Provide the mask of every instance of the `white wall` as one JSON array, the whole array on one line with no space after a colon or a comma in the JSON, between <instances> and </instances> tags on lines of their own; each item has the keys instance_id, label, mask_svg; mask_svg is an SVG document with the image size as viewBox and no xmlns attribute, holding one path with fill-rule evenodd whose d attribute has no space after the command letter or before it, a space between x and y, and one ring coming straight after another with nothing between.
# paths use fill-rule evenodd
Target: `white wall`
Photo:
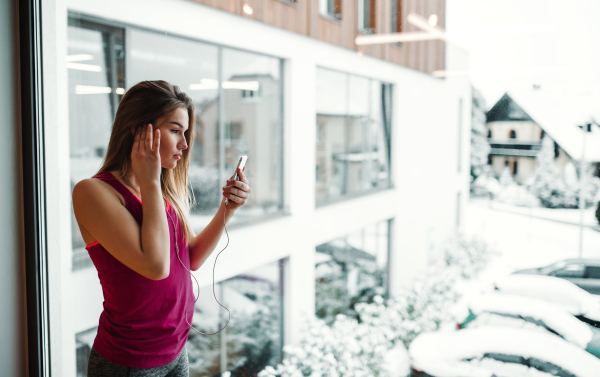
<instances>
[{"instance_id":1,"label":"white wall","mask_svg":"<svg viewBox=\"0 0 600 377\"><path fill-rule=\"evenodd\" d=\"M58 376L75 376L75 333L97 325L102 306L102 296L96 270L92 268L71 273L70 201L66 80L66 9L134 25L145 27L285 58L285 161L285 206L290 215L253 225L232 230L230 247L219 257L216 279L221 280L283 257L291 258L285 332L287 344L300 339L298 324L302 316L314 314L314 254L316 245L380 221L394 218L393 237L394 241L391 262L391 293L422 270L427 260L427 252L436 244L440 244L456 230L456 193L462 191L463 204L468 196L468 160L470 105L470 88L464 78L439 79L367 56L359 57L352 51L188 1L108 0L102 2L94 1L58 0L47 13L54 21L46 48L46 70L55 74L46 84L47 93L56 92L52 103L55 107L46 118L48 154L50 183L48 188L50 254L59 256L51 266L50 276L56 279L50 286L55 290L50 299L62 306L51 316L52 350L56 356L53 369ZM392 163L393 189L347 201L315 208L315 73L317 65L369 77L394 84ZM458 98L463 98L462 173L457 172ZM196 274L201 286L211 284L215 253ZM221 250L226 241L224 236L216 251Z\"/></svg>"},{"instance_id":2,"label":"white wall","mask_svg":"<svg viewBox=\"0 0 600 377\"><path fill-rule=\"evenodd\" d=\"M17 1L0 0L0 80L3 84L3 89L0 93L0 144L0 177L0 197L0 261L0 318L2 322L0 329L0 374L7 376L25 376L28 369L26 314L26 298L24 245L23 238L22 193L21 137L19 89L18 30L18 18Z\"/></svg>"}]
</instances>

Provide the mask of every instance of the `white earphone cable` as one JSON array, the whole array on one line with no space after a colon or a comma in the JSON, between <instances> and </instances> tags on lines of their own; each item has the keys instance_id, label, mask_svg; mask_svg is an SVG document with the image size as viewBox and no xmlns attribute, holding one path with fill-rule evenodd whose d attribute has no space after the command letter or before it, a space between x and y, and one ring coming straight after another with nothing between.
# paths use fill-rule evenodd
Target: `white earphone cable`
<instances>
[{"instance_id":1,"label":"white earphone cable","mask_svg":"<svg viewBox=\"0 0 600 377\"><path fill-rule=\"evenodd\" d=\"M195 329L192 325L187 319L187 313L189 312L190 308L194 306L197 301L199 297L199 284L195 276L191 272L182 262L179 256L179 251L177 241L177 229L173 220L171 216L167 210L167 214L171 220L174 230L175 236L175 243L177 256L182 266L189 272L191 277L195 280L197 285L198 295L195 300L193 304L188 307L185 313L185 318L186 322L190 327L193 330L202 335L214 335L222 331L227 326L230 321L231 317L231 313L229 309L220 303L216 296L215 289L215 273L216 263L219 256L229 245L229 238L226 226L225 220L226 216L226 212L228 204L226 200L225 204L224 215L224 224L225 230L227 237L227 244L216 256L213 268L213 294L216 301L220 306L227 310L229 317L226 324L222 328L216 332L212 333L203 333Z\"/></svg>"}]
</instances>

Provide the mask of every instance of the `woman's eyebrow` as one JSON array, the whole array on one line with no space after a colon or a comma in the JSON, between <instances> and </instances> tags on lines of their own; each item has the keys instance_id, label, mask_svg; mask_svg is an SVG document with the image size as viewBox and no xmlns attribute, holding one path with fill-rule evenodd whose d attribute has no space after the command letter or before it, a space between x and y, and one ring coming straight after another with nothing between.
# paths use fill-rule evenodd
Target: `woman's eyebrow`
<instances>
[{"instance_id":1,"label":"woman's eyebrow","mask_svg":"<svg viewBox=\"0 0 600 377\"><path fill-rule=\"evenodd\" d=\"M174 121L169 123L174 124L180 127L180 128L184 128L180 123L176 122L174 122Z\"/></svg>"}]
</instances>

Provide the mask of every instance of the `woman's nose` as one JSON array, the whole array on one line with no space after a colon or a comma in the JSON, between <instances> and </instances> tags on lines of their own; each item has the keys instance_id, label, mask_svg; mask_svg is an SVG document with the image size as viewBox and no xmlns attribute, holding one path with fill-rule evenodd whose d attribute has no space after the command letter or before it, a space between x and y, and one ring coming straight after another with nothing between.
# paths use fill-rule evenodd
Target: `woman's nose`
<instances>
[{"instance_id":1,"label":"woman's nose","mask_svg":"<svg viewBox=\"0 0 600 377\"><path fill-rule=\"evenodd\" d=\"M179 145L181 150L182 149L187 149L188 147L187 140L186 142L185 137L182 142Z\"/></svg>"}]
</instances>

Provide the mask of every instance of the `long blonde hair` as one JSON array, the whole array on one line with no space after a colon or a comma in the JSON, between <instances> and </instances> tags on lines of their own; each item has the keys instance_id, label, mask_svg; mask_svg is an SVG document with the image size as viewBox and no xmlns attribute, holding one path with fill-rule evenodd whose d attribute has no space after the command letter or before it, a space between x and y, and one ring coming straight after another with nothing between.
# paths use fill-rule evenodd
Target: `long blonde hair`
<instances>
[{"instance_id":1,"label":"long blonde hair","mask_svg":"<svg viewBox=\"0 0 600 377\"><path fill-rule=\"evenodd\" d=\"M121 100L113 124L107 152L102 166L97 174L107 171L118 170L123 181L131 186L131 184L125 175L131 166L131 151L133 147L135 131L149 123L155 125L158 119L180 108L186 109L189 117L189 128L184 134L189 148L182 150L182 156L174 169L161 168L161 188L163 197L169 202L176 212L183 229L186 242L192 238L192 232L189 217L190 208L195 205L195 198L192 190L188 191L188 171L194 136L195 110L192 100L176 86L161 80L155 81L143 81L135 85L127 91Z\"/></svg>"}]
</instances>

